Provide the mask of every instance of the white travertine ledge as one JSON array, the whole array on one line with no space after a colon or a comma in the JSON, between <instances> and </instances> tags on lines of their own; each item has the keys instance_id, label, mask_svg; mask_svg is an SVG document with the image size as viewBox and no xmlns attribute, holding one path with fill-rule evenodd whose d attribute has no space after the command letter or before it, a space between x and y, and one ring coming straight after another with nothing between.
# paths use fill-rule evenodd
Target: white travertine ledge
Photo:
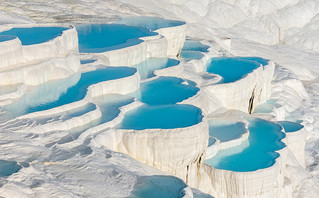
<instances>
[{"instance_id":1,"label":"white travertine ledge","mask_svg":"<svg viewBox=\"0 0 319 198\"><path fill-rule=\"evenodd\" d=\"M77 57L73 55L66 56L68 57L50 59L36 64L29 65L0 72L0 86L10 85L23 83L23 84L32 86L36 86L49 81L54 80L66 78L72 75L79 70L80 62Z\"/></svg>"},{"instance_id":2,"label":"white travertine ledge","mask_svg":"<svg viewBox=\"0 0 319 198\"><path fill-rule=\"evenodd\" d=\"M41 61L44 59L49 59L59 57L64 57L70 54L77 53L78 51L78 39L77 32L75 28L71 28L62 32L62 35L43 43L31 45L22 45L20 40L17 37L16 39L4 42L0 42L0 49L6 49L4 50L0 50L0 71L16 68L28 64L33 64ZM6 27L0 27L0 31L3 31L14 27ZM32 26L30 25L18 26L13 26L15 27L34 27L34 23ZM57 26L56 24L52 26ZM43 25L37 25L42 26Z\"/></svg>"},{"instance_id":3,"label":"white travertine ledge","mask_svg":"<svg viewBox=\"0 0 319 198\"><path fill-rule=\"evenodd\" d=\"M199 123L190 127L171 129L156 129L134 130L128 130L120 129L104 134L108 137L103 137L104 141L103 142L104 146L116 151L128 154L136 159L160 169L164 171L175 175L182 179L192 186L197 186L200 182L199 169L201 168L202 158L207 146L208 140L208 124L205 118Z\"/></svg>"},{"instance_id":4,"label":"white travertine ledge","mask_svg":"<svg viewBox=\"0 0 319 198\"><path fill-rule=\"evenodd\" d=\"M214 196L219 197L246 198L252 197L259 198L266 198L277 197L290 196L285 193L284 186L284 179L285 159L287 155L287 147L277 151L280 155L276 160L276 162L271 166L267 168L249 172L237 172L226 170L217 169L205 164L202 166L211 179L212 185L216 192Z\"/></svg>"},{"instance_id":5,"label":"white travertine ledge","mask_svg":"<svg viewBox=\"0 0 319 198\"><path fill-rule=\"evenodd\" d=\"M213 93L221 102L225 108L230 109L234 109L239 110L245 112L253 111L255 106L264 102L270 98L271 92L271 82L273 77L275 65L271 60L268 65L259 67L249 74L241 79L234 82L229 83L215 84L203 86L202 89L209 92Z\"/></svg>"}]
</instances>

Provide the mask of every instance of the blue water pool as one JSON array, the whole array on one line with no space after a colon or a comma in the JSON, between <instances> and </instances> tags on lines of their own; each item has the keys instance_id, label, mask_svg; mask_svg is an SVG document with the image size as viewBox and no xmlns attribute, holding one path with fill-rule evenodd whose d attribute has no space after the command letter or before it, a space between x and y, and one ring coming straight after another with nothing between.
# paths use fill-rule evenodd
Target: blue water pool
<instances>
[{"instance_id":1,"label":"blue water pool","mask_svg":"<svg viewBox=\"0 0 319 198\"><path fill-rule=\"evenodd\" d=\"M218 139L222 142L230 141L231 140L240 138L240 136L246 132L245 124L241 122L232 121L226 120L211 120L213 121L209 121L209 135Z\"/></svg>"},{"instance_id":2,"label":"blue water pool","mask_svg":"<svg viewBox=\"0 0 319 198\"><path fill-rule=\"evenodd\" d=\"M18 164L16 163L18 162L12 161L0 160L0 177L6 177L12 175L14 173L18 172L22 167Z\"/></svg>"},{"instance_id":3,"label":"blue water pool","mask_svg":"<svg viewBox=\"0 0 319 198\"><path fill-rule=\"evenodd\" d=\"M264 59L259 57L237 57L240 59L244 60L253 61L258 63L264 66L268 65L269 61L268 59Z\"/></svg>"},{"instance_id":4,"label":"blue water pool","mask_svg":"<svg viewBox=\"0 0 319 198\"><path fill-rule=\"evenodd\" d=\"M244 60L243 58L239 58L235 57L236 58L230 57L220 57L216 58L212 58L210 62L207 67L207 71L210 73L218 74L219 75L223 78L220 83L228 83L236 81L242 78L260 66L259 62L248 60Z\"/></svg>"},{"instance_id":5,"label":"blue water pool","mask_svg":"<svg viewBox=\"0 0 319 198\"><path fill-rule=\"evenodd\" d=\"M183 51L180 53L180 57L182 58L186 61L188 61L194 59L198 60L202 58L203 58L203 54L201 52L195 51Z\"/></svg>"},{"instance_id":6,"label":"blue water pool","mask_svg":"<svg viewBox=\"0 0 319 198\"><path fill-rule=\"evenodd\" d=\"M163 69L169 67L175 66L179 64L181 62L175 59L161 58L150 58L136 65L135 66L139 72L141 79L143 79L150 78L155 76L154 73L155 70Z\"/></svg>"},{"instance_id":7,"label":"blue water pool","mask_svg":"<svg viewBox=\"0 0 319 198\"><path fill-rule=\"evenodd\" d=\"M178 26L186 24L186 23L182 21L172 20L167 20L162 18L154 17L142 17L138 16L140 17L131 17L123 18L118 22L117 23L129 25L134 26L144 27L153 31L158 29L163 28Z\"/></svg>"},{"instance_id":8,"label":"blue water pool","mask_svg":"<svg viewBox=\"0 0 319 198\"><path fill-rule=\"evenodd\" d=\"M80 63L83 64L87 64L95 62L97 60L91 59L83 59L85 60L80 60Z\"/></svg>"},{"instance_id":9,"label":"blue water pool","mask_svg":"<svg viewBox=\"0 0 319 198\"><path fill-rule=\"evenodd\" d=\"M208 52L208 49L211 48L207 45L205 45L198 41L188 40L187 39L184 43L182 50L182 52L185 51L193 51L204 52Z\"/></svg>"},{"instance_id":10,"label":"blue water pool","mask_svg":"<svg viewBox=\"0 0 319 198\"><path fill-rule=\"evenodd\" d=\"M16 36L8 35L0 35L0 42L2 42L12 40L16 38Z\"/></svg>"},{"instance_id":11,"label":"blue water pool","mask_svg":"<svg viewBox=\"0 0 319 198\"><path fill-rule=\"evenodd\" d=\"M149 197L156 198L181 198L183 195L182 190L188 186L181 180L175 177L171 176L165 176L155 175L153 176L146 176L140 177L138 178L130 197L131 198L151 198Z\"/></svg>"},{"instance_id":12,"label":"blue water pool","mask_svg":"<svg viewBox=\"0 0 319 198\"><path fill-rule=\"evenodd\" d=\"M79 44L79 51L86 53L97 53L124 48L130 46L136 45L144 41L137 38L148 36L156 35L157 33L151 31L145 28L140 27L130 26L119 24L92 24L88 25L80 25L76 27L78 32Z\"/></svg>"},{"instance_id":13,"label":"blue water pool","mask_svg":"<svg viewBox=\"0 0 319 198\"><path fill-rule=\"evenodd\" d=\"M301 130L304 126L300 124L295 122L285 121L279 121L278 123L284 128L285 132L289 133L290 132L295 132Z\"/></svg>"},{"instance_id":14,"label":"blue water pool","mask_svg":"<svg viewBox=\"0 0 319 198\"><path fill-rule=\"evenodd\" d=\"M188 127L197 124L202 121L203 117L201 110L199 108L189 105L168 105L154 106L144 105L126 113L124 118L121 124L120 128L125 129L132 129L136 130L153 129L157 128L160 129L168 129Z\"/></svg>"},{"instance_id":15,"label":"blue water pool","mask_svg":"<svg viewBox=\"0 0 319 198\"><path fill-rule=\"evenodd\" d=\"M216 139L211 137L209 137L209 139L208 146L209 146L213 145L216 141Z\"/></svg>"},{"instance_id":16,"label":"blue water pool","mask_svg":"<svg viewBox=\"0 0 319 198\"><path fill-rule=\"evenodd\" d=\"M63 31L68 29L69 28L59 27L30 27L26 28L13 28L7 31L1 32L0 31L0 35L12 35L18 37L21 41L23 46L24 45L30 45L42 43L46 42L55 38L61 35Z\"/></svg>"},{"instance_id":17,"label":"blue water pool","mask_svg":"<svg viewBox=\"0 0 319 198\"><path fill-rule=\"evenodd\" d=\"M99 124L102 124L108 122L112 120L118 116L120 112L120 107L131 103L134 101L134 97L133 97L126 95L111 94L107 94L95 98L94 101L94 103L98 104L102 113L102 117L100 121L99 120Z\"/></svg>"},{"instance_id":18,"label":"blue water pool","mask_svg":"<svg viewBox=\"0 0 319 198\"><path fill-rule=\"evenodd\" d=\"M182 84L185 81L179 78L173 77L160 77L154 80L145 82L141 84L140 90L136 97L142 102L148 104L152 105L173 104L180 102L192 96L196 95L196 94L199 90L198 88L193 86Z\"/></svg>"},{"instance_id":19,"label":"blue water pool","mask_svg":"<svg viewBox=\"0 0 319 198\"><path fill-rule=\"evenodd\" d=\"M130 76L136 73L136 69L127 67L109 67L101 69L81 74L81 78L79 80L76 84L69 88L57 98L53 101L35 105L30 107L27 107L26 112L28 113L45 110L60 106L81 100L85 97L87 92L87 88L91 85L101 82L125 77Z\"/></svg>"},{"instance_id":20,"label":"blue water pool","mask_svg":"<svg viewBox=\"0 0 319 198\"><path fill-rule=\"evenodd\" d=\"M271 166L275 163L275 159L280 156L276 151L282 149L286 145L281 141L285 136L285 134L281 132L281 126L272 122L260 119L252 119L248 127L250 132L249 139L242 144L238 146L223 150L217 153L217 155L204 162L216 168L221 169L242 172L254 171L260 169L266 168Z\"/></svg>"}]
</instances>

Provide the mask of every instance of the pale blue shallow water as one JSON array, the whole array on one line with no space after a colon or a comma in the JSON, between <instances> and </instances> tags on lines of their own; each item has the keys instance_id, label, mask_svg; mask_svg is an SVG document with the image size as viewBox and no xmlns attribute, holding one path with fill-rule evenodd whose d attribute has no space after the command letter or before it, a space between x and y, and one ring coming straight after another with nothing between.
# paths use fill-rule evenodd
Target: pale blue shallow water
<instances>
[{"instance_id":1,"label":"pale blue shallow water","mask_svg":"<svg viewBox=\"0 0 319 198\"><path fill-rule=\"evenodd\" d=\"M9 30L2 32L0 32L0 35L13 35L17 37L21 40L23 46L24 45L30 45L42 43L46 42L55 38L61 35L63 31L68 29L69 28L59 27L31 27L27 28L13 28Z\"/></svg>"},{"instance_id":2,"label":"pale blue shallow water","mask_svg":"<svg viewBox=\"0 0 319 198\"><path fill-rule=\"evenodd\" d=\"M300 124L295 122L285 121L279 121L278 123L285 129L285 132L289 133L291 132L295 132L301 130L304 126Z\"/></svg>"},{"instance_id":3,"label":"pale blue shallow water","mask_svg":"<svg viewBox=\"0 0 319 198\"><path fill-rule=\"evenodd\" d=\"M157 70L166 68L178 65L181 62L175 59L161 58L150 58L138 64L133 67L136 67L140 75L140 78L143 79L150 78L155 76L154 71Z\"/></svg>"},{"instance_id":4,"label":"pale blue shallow water","mask_svg":"<svg viewBox=\"0 0 319 198\"><path fill-rule=\"evenodd\" d=\"M247 143L218 152L217 155L205 161L209 165L218 169L231 170L231 171L242 172L254 171L260 169L266 168L272 166L279 155L276 151L281 149L285 147L285 145L281 140L286 136L281 130L281 126L272 122L260 119L255 119L250 121L249 128L250 134Z\"/></svg>"},{"instance_id":5,"label":"pale blue shallow water","mask_svg":"<svg viewBox=\"0 0 319 198\"><path fill-rule=\"evenodd\" d=\"M99 124L102 124L108 122L112 120L118 116L120 112L120 107L132 103L134 100L134 98L128 95L111 94L107 94L95 98L94 101L94 102L98 104L102 113L102 116L99 122Z\"/></svg>"},{"instance_id":6,"label":"pale blue shallow water","mask_svg":"<svg viewBox=\"0 0 319 198\"><path fill-rule=\"evenodd\" d=\"M12 161L0 160L0 177L6 177L12 175L14 173L18 172L22 167L18 164L16 163L18 162Z\"/></svg>"},{"instance_id":7,"label":"pale blue shallow water","mask_svg":"<svg viewBox=\"0 0 319 198\"><path fill-rule=\"evenodd\" d=\"M208 146L209 146L213 145L216 141L217 140L211 137L209 137L209 139Z\"/></svg>"},{"instance_id":8,"label":"pale blue shallow water","mask_svg":"<svg viewBox=\"0 0 319 198\"><path fill-rule=\"evenodd\" d=\"M16 36L8 35L0 35L0 42L2 42L12 40L16 38Z\"/></svg>"},{"instance_id":9,"label":"pale blue shallow water","mask_svg":"<svg viewBox=\"0 0 319 198\"><path fill-rule=\"evenodd\" d=\"M208 45L205 45L198 41L186 40L184 43L182 50L182 52L185 51L193 51L204 52L208 52L209 47L210 48Z\"/></svg>"},{"instance_id":10,"label":"pale blue shallow water","mask_svg":"<svg viewBox=\"0 0 319 198\"><path fill-rule=\"evenodd\" d=\"M182 21L171 20L167 20L162 18L154 17L144 17L138 16L140 17L131 17L123 18L117 23L123 24L142 27L149 29L152 31L154 31L158 29L163 28L178 26L183 25L186 23Z\"/></svg>"},{"instance_id":11,"label":"pale blue shallow water","mask_svg":"<svg viewBox=\"0 0 319 198\"><path fill-rule=\"evenodd\" d=\"M156 175L154 176L145 176L138 178L137 182L135 185L130 197L131 198L180 198L183 196L182 191L187 185L181 180L175 177L171 176L164 176Z\"/></svg>"},{"instance_id":12,"label":"pale blue shallow water","mask_svg":"<svg viewBox=\"0 0 319 198\"><path fill-rule=\"evenodd\" d=\"M180 53L180 57L182 58L186 61L188 61L194 59L198 60L202 58L203 56L204 55L200 52L196 51L183 51Z\"/></svg>"},{"instance_id":13,"label":"pale blue shallow water","mask_svg":"<svg viewBox=\"0 0 319 198\"><path fill-rule=\"evenodd\" d=\"M81 100L85 97L87 92L87 88L91 85L101 82L125 77L130 76L137 72L135 68L123 67L109 67L101 69L89 72L82 73L79 81L73 86L68 88L65 93L61 94L59 98L53 101L35 106L26 108L28 113L45 110L53 108L74 102Z\"/></svg>"},{"instance_id":14,"label":"pale blue shallow water","mask_svg":"<svg viewBox=\"0 0 319 198\"><path fill-rule=\"evenodd\" d=\"M125 129L143 130L146 129L168 129L188 127L197 124L202 121L203 117L202 113L200 109L191 105L178 105L166 105L154 106L144 105L130 111L126 113L124 118L121 124L120 123L120 128Z\"/></svg>"},{"instance_id":15,"label":"pale blue shallow water","mask_svg":"<svg viewBox=\"0 0 319 198\"><path fill-rule=\"evenodd\" d=\"M124 48L130 46L136 45L144 41L137 38L143 37L150 36L158 34L145 28L140 27L130 26L119 24L90 24L88 25L78 25L76 28L78 32L79 44L79 51L86 53L97 53Z\"/></svg>"},{"instance_id":16,"label":"pale blue shallow water","mask_svg":"<svg viewBox=\"0 0 319 198\"><path fill-rule=\"evenodd\" d=\"M210 62L207 67L207 71L210 73L218 74L219 75L223 78L220 82L221 83L227 83L234 82L241 79L242 78L260 66L260 63L255 61L249 60L245 60L249 58L250 57L239 57L241 58L235 57L220 57L216 58L212 58ZM259 58L258 61L260 61Z\"/></svg>"},{"instance_id":17,"label":"pale blue shallow water","mask_svg":"<svg viewBox=\"0 0 319 198\"><path fill-rule=\"evenodd\" d=\"M237 122L224 120L212 120L214 121L209 121L209 135L214 137L218 139L222 142L231 141L229 140L237 139L243 134L246 132L245 124L241 122Z\"/></svg>"},{"instance_id":18,"label":"pale blue shallow water","mask_svg":"<svg viewBox=\"0 0 319 198\"><path fill-rule=\"evenodd\" d=\"M130 198L180 198L184 196L185 195L183 191L183 189L187 187L187 185L180 179L172 176L154 175L152 176L142 176L137 178L137 182L134 186L134 188L131 192ZM205 194L195 189L192 189L194 198L213 198L213 197L207 194Z\"/></svg>"},{"instance_id":19,"label":"pale blue shallow water","mask_svg":"<svg viewBox=\"0 0 319 198\"><path fill-rule=\"evenodd\" d=\"M189 85L181 84L185 81L184 80L174 77L159 77L157 79L145 82L141 84L140 91L140 95L137 95L137 99L144 103L151 105L174 104L178 102L180 102L186 99L195 95L199 90L199 88Z\"/></svg>"}]
</instances>

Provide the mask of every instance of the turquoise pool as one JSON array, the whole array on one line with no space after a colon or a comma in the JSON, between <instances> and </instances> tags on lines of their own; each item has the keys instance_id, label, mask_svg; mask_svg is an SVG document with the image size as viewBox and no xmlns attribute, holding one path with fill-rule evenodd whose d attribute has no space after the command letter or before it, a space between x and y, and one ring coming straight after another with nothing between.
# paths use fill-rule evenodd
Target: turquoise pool
<instances>
[{"instance_id":1,"label":"turquoise pool","mask_svg":"<svg viewBox=\"0 0 319 198\"><path fill-rule=\"evenodd\" d=\"M254 171L260 169L266 168L272 166L275 162L279 155L276 151L281 149L285 147L285 144L281 141L286 135L280 130L282 129L280 125L272 122L260 119L251 119L248 127L250 132L248 140L238 146L223 150L218 152L217 155L205 161L209 165L218 169L221 169L239 172L243 172Z\"/></svg>"},{"instance_id":2,"label":"turquoise pool","mask_svg":"<svg viewBox=\"0 0 319 198\"><path fill-rule=\"evenodd\" d=\"M208 52L208 49L211 48L207 45L205 45L198 41L188 40L187 39L184 43L182 50L182 52L185 51L193 51L204 52Z\"/></svg>"},{"instance_id":3,"label":"turquoise pool","mask_svg":"<svg viewBox=\"0 0 319 198\"><path fill-rule=\"evenodd\" d=\"M18 172L22 167L18 164L16 163L18 162L12 161L0 160L0 177L6 177L12 175L14 173Z\"/></svg>"},{"instance_id":4,"label":"turquoise pool","mask_svg":"<svg viewBox=\"0 0 319 198\"><path fill-rule=\"evenodd\" d=\"M209 137L208 146L209 146L213 145L216 141L217 140L211 137Z\"/></svg>"},{"instance_id":5,"label":"turquoise pool","mask_svg":"<svg viewBox=\"0 0 319 198\"><path fill-rule=\"evenodd\" d=\"M95 98L94 100L94 104L95 103L99 106L102 113L102 117L99 122L99 124L102 124L108 122L112 120L118 116L120 112L120 107L124 106L133 102L134 100L134 98L130 96L126 95L111 94L107 94Z\"/></svg>"},{"instance_id":6,"label":"turquoise pool","mask_svg":"<svg viewBox=\"0 0 319 198\"><path fill-rule=\"evenodd\" d=\"M251 72L256 69L260 66L260 63L255 61L249 60L245 60L248 58L244 57L220 57L216 58L212 58L207 66L207 72L220 75L223 79L219 82L222 83L229 83L234 82L241 79Z\"/></svg>"},{"instance_id":7,"label":"turquoise pool","mask_svg":"<svg viewBox=\"0 0 319 198\"><path fill-rule=\"evenodd\" d=\"M245 123L233 121L225 120L211 120L213 121L209 121L209 135L218 139L222 142L224 142L240 138L242 134L246 133Z\"/></svg>"},{"instance_id":8,"label":"turquoise pool","mask_svg":"<svg viewBox=\"0 0 319 198\"><path fill-rule=\"evenodd\" d=\"M7 31L1 32L0 31L0 35L12 35L18 37L21 41L23 46L24 45L30 45L42 43L46 42L55 38L61 35L63 31L67 30L69 28L59 27L30 27L26 28L13 28Z\"/></svg>"},{"instance_id":9,"label":"turquoise pool","mask_svg":"<svg viewBox=\"0 0 319 198\"><path fill-rule=\"evenodd\" d=\"M86 96L87 92L89 86L100 82L122 78L135 74L138 71L134 68L126 67L108 67L80 74L80 76L76 75L67 79L58 80L46 83L42 85L36 87L19 101L8 106L4 108L10 112L14 112L18 114L23 114L50 109L81 100ZM55 94L51 95L50 91L51 92L56 92ZM62 89L58 89L61 85ZM68 85L64 87L64 85Z\"/></svg>"},{"instance_id":10,"label":"turquoise pool","mask_svg":"<svg viewBox=\"0 0 319 198\"><path fill-rule=\"evenodd\" d=\"M203 58L204 55L200 52L196 51L183 51L180 53L180 57L184 59L185 61L194 60L194 59L197 60L201 60L199 59Z\"/></svg>"},{"instance_id":11,"label":"turquoise pool","mask_svg":"<svg viewBox=\"0 0 319 198\"><path fill-rule=\"evenodd\" d=\"M97 60L91 59L84 59L79 61L81 62L79 63L83 64L87 64L95 62Z\"/></svg>"},{"instance_id":12,"label":"turquoise pool","mask_svg":"<svg viewBox=\"0 0 319 198\"><path fill-rule=\"evenodd\" d=\"M140 75L141 79L143 79L150 78L155 76L154 71L157 70L166 68L178 65L181 62L175 59L163 58L150 58L138 64L133 67L136 67Z\"/></svg>"},{"instance_id":13,"label":"turquoise pool","mask_svg":"<svg viewBox=\"0 0 319 198\"><path fill-rule=\"evenodd\" d=\"M298 123L289 121L279 121L278 123L284 128L285 132L289 133L291 132L295 132L301 130L304 126Z\"/></svg>"},{"instance_id":14,"label":"turquoise pool","mask_svg":"<svg viewBox=\"0 0 319 198\"><path fill-rule=\"evenodd\" d=\"M182 21L172 20L167 20L162 18L154 17L144 17L138 16L140 17L131 17L123 18L118 22L117 23L121 24L125 24L127 25L143 27L148 29L152 31L154 31L158 29L163 28L178 26L186 24L186 23Z\"/></svg>"},{"instance_id":15,"label":"turquoise pool","mask_svg":"<svg viewBox=\"0 0 319 198\"><path fill-rule=\"evenodd\" d=\"M87 24L85 25L80 25L76 26L78 34L79 42L79 51L85 53L97 53L124 48L130 46L136 45L144 41L137 38L156 35L157 33L151 31L145 28L140 27L130 26L119 24Z\"/></svg>"},{"instance_id":16,"label":"turquoise pool","mask_svg":"<svg viewBox=\"0 0 319 198\"><path fill-rule=\"evenodd\" d=\"M149 197L156 198L179 198L183 196L182 191L187 185L181 180L177 178L172 176L167 176L155 175L153 176L147 176L139 177L137 181L131 194L130 198L151 198Z\"/></svg>"},{"instance_id":17,"label":"turquoise pool","mask_svg":"<svg viewBox=\"0 0 319 198\"><path fill-rule=\"evenodd\" d=\"M174 77L160 77L156 79L142 83L140 89L140 93L136 96L141 102L152 105L175 104L195 95L199 90L199 88L189 85L181 84L186 82L182 79Z\"/></svg>"},{"instance_id":18,"label":"turquoise pool","mask_svg":"<svg viewBox=\"0 0 319 198\"><path fill-rule=\"evenodd\" d=\"M200 109L191 105L173 105L166 105L154 106L144 105L130 111L126 113L124 118L119 128L126 129L142 130L147 129L165 129L182 128L191 126L197 124L202 121L203 117L202 113Z\"/></svg>"}]
</instances>

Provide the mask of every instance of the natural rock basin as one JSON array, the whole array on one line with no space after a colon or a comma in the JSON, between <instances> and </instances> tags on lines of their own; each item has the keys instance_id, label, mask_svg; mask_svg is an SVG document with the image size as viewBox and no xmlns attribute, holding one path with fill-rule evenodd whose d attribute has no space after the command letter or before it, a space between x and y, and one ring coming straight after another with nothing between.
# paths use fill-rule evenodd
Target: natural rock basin
<instances>
[{"instance_id":1,"label":"natural rock basin","mask_svg":"<svg viewBox=\"0 0 319 198\"><path fill-rule=\"evenodd\" d=\"M197 124L202 121L203 117L202 113L200 109L191 105L179 105L173 104L175 105L166 105L156 106L144 105L126 113L124 118L121 124L120 128L125 129L143 130L146 129L168 129L181 128L191 126Z\"/></svg>"},{"instance_id":2,"label":"natural rock basin","mask_svg":"<svg viewBox=\"0 0 319 198\"><path fill-rule=\"evenodd\" d=\"M151 105L174 104L178 102L180 102L190 97L195 95L199 90L197 87L191 86L187 84L183 84L183 83L187 82L179 78L173 77L159 77L157 79L145 82L141 84L140 92L138 96L136 97L142 102Z\"/></svg>"},{"instance_id":3,"label":"natural rock basin","mask_svg":"<svg viewBox=\"0 0 319 198\"><path fill-rule=\"evenodd\" d=\"M279 141L285 137L285 134L281 132L281 126L272 122L260 119L254 119L250 121L248 128L250 132L248 140L241 144L241 145L224 150L218 152L217 155L204 162L215 168L220 169L241 172L255 171L256 170L266 168L272 166L279 155L276 151L281 149L285 147L284 143Z\"/></svg>"},{"instance_id":4,"label":"natural rock basin","mask_svg":"<svg viewBox=\"0 0 319 198\"><path fill-rule=\"evenodd\" d=\"M99 53L123 48L138 44L144 41L137 38L156 35L157 33L151 31L145 28L140 27L130 26L119 24L91 24L89 25L80 25L76 27L78 33L79 43L79 51L85 53Z\"/></svg>"},{"instance_id":5,"label":"natural rock basin","mask_svg":"<svg viewBox=\"0 0 319 198\"><path fill-rule=\"evenodd\" d=\"M223 79L218 83L230 83L238 80L242 78L253 71L253 70L257 69L260 65L258 62L246 60L239 58L221 57L217 57L219 58L212 58L210 62L207 67L207 71L210 73L217 74L221 76Z\"/></svg>"},{"instance_id":6,"label":"natural rock basin","mask_svg":"<svg viewBox=\"0 0 319 198\"><path fill-rule=\"evenodd\" d=\"M18 37L23 45L30 45L42 43L46 42L57 37L61 35L63 31L68 29L69 28L61 27L28 27L23 28L13 28L9 30L1 32L0 31L0 35L12 35Z\"/></svg>"},{"instance_id":7,"label":"natural rock basin","mask_svg":"<svg viewBox=\"0 0 319 198\"><path fill-rule=\"evenodd\" d=\"M137 68L137 69L140 75L141 79L145 79L150 78L155 76L154 71L157 70L166 68L178 65L181 62L179 61L174 59L166 58L150 58L134 66Z\"/></svg>"},{"instance_id":8,"label":"natural rock basin","mask_svg":"<svg viewBox=\"0 0 319 198\"><path fill-rule=\"evenodd\" d=\"M99 69L81 74L80 78L74 78L59 80L46 84L36 87L19 101L5 108L6 109L17 112L31 113L34 112L46 110L81 100L86 96L89 86L100 82L117 79L133 75L133 74L137 72L135 68L123 67L108 67L101 69ZM67 85L69 80L74 82L70 83L70 86L64 89L58 91L54 97L43 100L38 99L39 94L43 95L47 95L46 92L50 95L49 93L58 88L60 88L56 86L62 83Z\"/></svg>"},{"instance_id":9,"label":"natural rock basin","mask_svg":"<svg viewBox=\"0 0 319 198\"><path fill-rule=\"evenodd\" d=\"M238 122L226 120L213 120L209 122L209 132L210 136L214 137L218 139L222 142L224 142L236 139L246 132L245 124L241 122Z\"/></svg>"}]
</instances>

